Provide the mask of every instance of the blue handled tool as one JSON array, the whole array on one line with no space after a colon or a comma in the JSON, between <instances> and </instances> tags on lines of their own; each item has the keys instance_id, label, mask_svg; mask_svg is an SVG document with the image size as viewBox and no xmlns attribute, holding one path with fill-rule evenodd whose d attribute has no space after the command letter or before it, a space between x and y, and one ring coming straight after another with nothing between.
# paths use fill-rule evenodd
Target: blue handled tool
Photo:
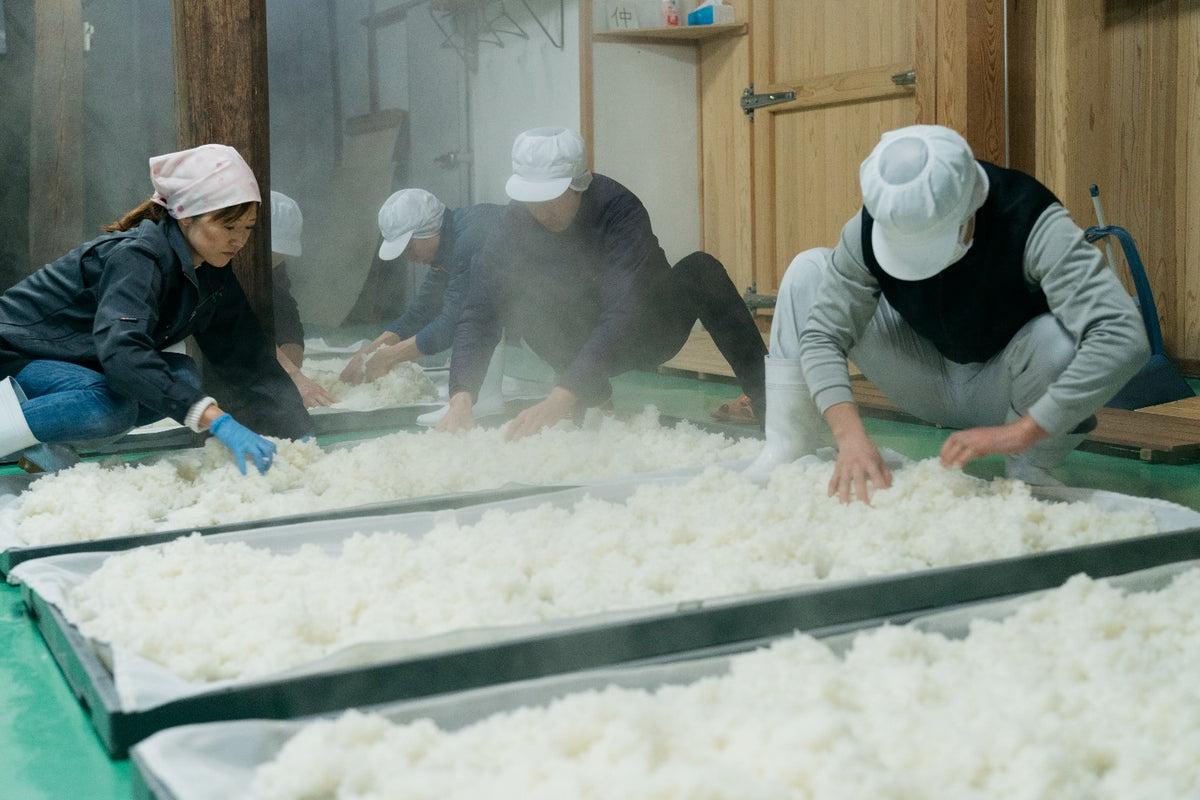
<instances>
[{"instance_id":1,"label":"blue handled tool","mask_svg":"<svg viewBox=\"0 0 1200 800\"><path fill-rule=\"evenodd\" d=\"M1106 405L1113 408L1137 409L1195 396L1195 392L1166 356L1156 305L1143 264L1132 237L1123 227L1109 225L1089 227L1085 232L1086 240L1093 243L1110 236L1115 237L1121 245L1136 293L1136 298L1146 330L1151 350L1150 359L1142 368ZM1090 189L1099 217L1103 219L1098 204L1098 191L1094 183ZM1109 264L1115 268L1109 251Z\"/></svg>"}]
</instances>

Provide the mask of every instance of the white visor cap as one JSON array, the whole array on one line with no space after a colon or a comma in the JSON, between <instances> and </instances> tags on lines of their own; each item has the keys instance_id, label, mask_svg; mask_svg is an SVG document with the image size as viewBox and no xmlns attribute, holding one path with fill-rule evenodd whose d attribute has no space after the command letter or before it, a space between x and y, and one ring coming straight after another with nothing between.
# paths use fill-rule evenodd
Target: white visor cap
<instances>
[{"instance_id":1,"label":"white visor cap","mask_svg":"<svg viewBox=\"0 0 1200 800\"><path fill-rule=\"evenodd\" d=\"M272 252L299 258L302 254L301 238L303 225L303 219L299 206L292 198L272 189L271 194L271 232Z\"/></svg>"},{"instance_id":2,"label":"white visor cap","mask_svg":"<svg viewBox=\"0 0 1200 800\"><path fill-rule=\"evenodd\" d=\"M445 206L431 193L422 189L405 189L394 193L383 203L378 215L379 228L384 240L379 249L379 257L386 262L401 256L412 238L431 238L440 234Z\"/></svg>"},{"instance_id":3,"label":"white visor cap","mask_svg":"<svg viewBox=\"0 0 1200 800\"><path fill-rule=\"evenodd\" d=\"M860 180L865 208L874 220L872 246L879 265L893 277L908 281L924 280L937 274L951 264L963 225L982 205L988 193L988 179L964 138L949 128L933 125L914 125L884 133L879 142L860 168Z\"/></svg>"},{"instance_id":4,"label":"white visor cap","mask_svg":"<svg viewBox=\"0 0 1200 800\"><path fill-rule=\"evenodd\" d=\"M512 175L506 183L506 193L512 199L524 202L541 202L555 199L572 187L585 189L590 182L584 141L577 132L561 127L541 127L521 133L514 142L512 150Z\"/></svg>"}]
</instances>

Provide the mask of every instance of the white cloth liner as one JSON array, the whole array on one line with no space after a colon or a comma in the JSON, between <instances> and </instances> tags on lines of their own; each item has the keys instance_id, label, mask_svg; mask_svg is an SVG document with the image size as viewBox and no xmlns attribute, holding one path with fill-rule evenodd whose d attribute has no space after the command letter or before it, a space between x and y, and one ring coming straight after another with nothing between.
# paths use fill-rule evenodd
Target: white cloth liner
<instances>
[{"instance_id":1,"label":"white cloth liner","mask_svg":"<svg viewBox=\"0 0 1200 800\"><path fill-rule=\"evenodd\" d=\"M120 648L93 643L112 670L114 683L124 712L144 710L182 697L216 690L226 686L250 686L290 675L318 673L335 668L409 657L599 623L635 618L676 608L676 603L663 606L603 613L533 624L457 631L413 640L359 644L293 669L248 681L191 682L180 679L162 667ZM585 494L619 503L645 483L683 484L703 469L690 467L625 478L593 482L583 487L451 510L323 520L211 535L205 538L208 543L241 542L279 554L293 553L306 543L330 553L339 553L343 541L355 533L394 531L418 538L443 521L453 520L462 525L471 525L492 508L515 512L549 503L562 508L573 507ZM11 583L23 583L70 616L68 593L101 566L110 553L88 552L36 559L19 564L8 577ZM1081 489L1057 488L1036 492L1036 496L1050 500L1090 502L1107 510L1144 508L1155 513L1160 533L1200 526L1200 512L1163 501ZM755 597L767 597L780 592L706 599L705 606ZM748 462L725 463L726 468L739 469Z\"/></svg>"},{"instance_id":2,"label":"white cloth liner","mask_svg":"<svg viewBox=\"0 0 1200 800\"><path fill-rule=\"evenodd\" d=\"M315 718L291 720L248 720L187 725L159 731L131 748L138 769L169 793L170 800L253 800L250 788L256 768L274 759L284 744ZM726 674L732 656L724 655L649 666L616 667L572 673L466 691L427 699L388 704L368 709L399 723L427 717L446 729L462 727L497 713L525 706L543 705L569 693L615 685L631 688L653 689L662 685L690 683L704 676ZM971 619L999 619L1013 614L1018 607L1045 594L1044 590L998 601L980 603L917 617L909 624L924 630L961 638L966 635ZM1103 580L1129 592L1156 591L1166 586L1178 574L1200 566L1200 560L1169 564ZM836 652L843 652L857 632L824 639ZM338 717L340 711L323 717Z\"/></svg>"}]
</instances>

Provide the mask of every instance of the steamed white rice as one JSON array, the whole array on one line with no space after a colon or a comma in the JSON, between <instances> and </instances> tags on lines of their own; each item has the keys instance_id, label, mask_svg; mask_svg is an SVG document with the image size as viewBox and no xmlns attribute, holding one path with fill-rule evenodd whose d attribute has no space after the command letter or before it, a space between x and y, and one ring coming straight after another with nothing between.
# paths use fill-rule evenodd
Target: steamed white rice
<instances>
[{"instance_id":1,"label":"steamed white rice","mask_svg":"<svg viewBox=\"0 0 1200 800\"><path fill-rule=\"evenodd\" d=\"M814 639L799 635L733 660L729 674L651 691L611 687L572 694L545 707L523 707L448 733L424 719L403 726L357 711L309 725L257 772L252 791L261 800L372 798L455 800L483 797L648 800L739 800L775 798L926 798L1114 800L1197 797L1200 784L1200 694L1194 681L1200 658L1200 570L1190 570L1163 591L1127 594L1081 575L1001 622L976 621L965 640L890 626L860 635L843 660Z\"/></svg>"},{"instance_id":2,"label":"steamed white rice","mask_svg":"<svg viewBox=\"0 0 1200 800\"><path fill-rule=\"evenodd\" d=\"M843 504L825 495L832 464L780 466L767 487L756 486L737 473L715 468L682 485L645 485L623 504L588 498L567 509L546 504L521 512L490 511L475 525L442 522L421 538L395 533L355 535L334 555L309 545L295 553L276 554L239 543L212 544L198 535L113 556L71 592L67 616L89 637L125 647L186 679L200 681L253 677L309 662L356 643L415 639L458 630L504 626L790 587L821 580L853 579L998 558L1154 533L1157 521L1149 511L1106 511L1087 503L1050 503L1033 498L1027 485L1013 480L981 481L927 461L896 471L893 488L875 492L872 504Z\"/></svg>"},{"instance_id":3,"label":"steamed white rice","mask_svg":"<svg viewBox=\"0 0 1200 800\"><path fill-rule=\"evenodd\" d=\"M433 403L438 400L438 391L423 369L414 362L402 362L374 381L357 384L349 384L342 381L339 376L351 359L347 357L305 359L303 372L339 401L327 409L343 411L366 411L389 407Z\"/></svg>"},{"instance_id":4,"label":"steamed white rice","mask_svg":"<svg viewBox=\"0 0 1200 800\"><path fill-rule=\"evenodd\" d=\"M0 522L25 544L37 545L84 541L165 530L197 528L427 496L490 489L509 484L548 485L747 459L757 454L763 445L755 439L736 440L683 422L671 428L661 424L653 406L625 421L590 411L580 428L565 422L540 434L511 442L504 441L502 430L479 428L453 435L430 431L396 433L325 452L314 443L280 441L272 469L260 476L252 466L241 476L229 449L211 438L203 448L163 457L152 464L86 462L35 482L0 517Z\"/></svg>"}]
</instances>

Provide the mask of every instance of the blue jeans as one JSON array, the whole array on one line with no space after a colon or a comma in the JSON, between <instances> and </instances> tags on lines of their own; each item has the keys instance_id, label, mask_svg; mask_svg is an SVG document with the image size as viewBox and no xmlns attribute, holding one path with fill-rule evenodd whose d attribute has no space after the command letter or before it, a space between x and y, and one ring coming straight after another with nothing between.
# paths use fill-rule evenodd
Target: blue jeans
<instances>
[{"instance_id":1,"label":"blue jeans","mask_svg":"<svg viewBox=\"0 0 1200 800\"><path fill-rule=\"evenodd\" d=\"M72 363L52 360L34 360L14 376L27 398L20 407L32 433L40 442L49 443L88 442L116 438L135 427L161 420L164 415L140 405L137 401L110 390L103 373ZM200 387L199 369L191 358L181 353L163 352L162 356L172 378Z\"/></svg>"}]
</instances>

